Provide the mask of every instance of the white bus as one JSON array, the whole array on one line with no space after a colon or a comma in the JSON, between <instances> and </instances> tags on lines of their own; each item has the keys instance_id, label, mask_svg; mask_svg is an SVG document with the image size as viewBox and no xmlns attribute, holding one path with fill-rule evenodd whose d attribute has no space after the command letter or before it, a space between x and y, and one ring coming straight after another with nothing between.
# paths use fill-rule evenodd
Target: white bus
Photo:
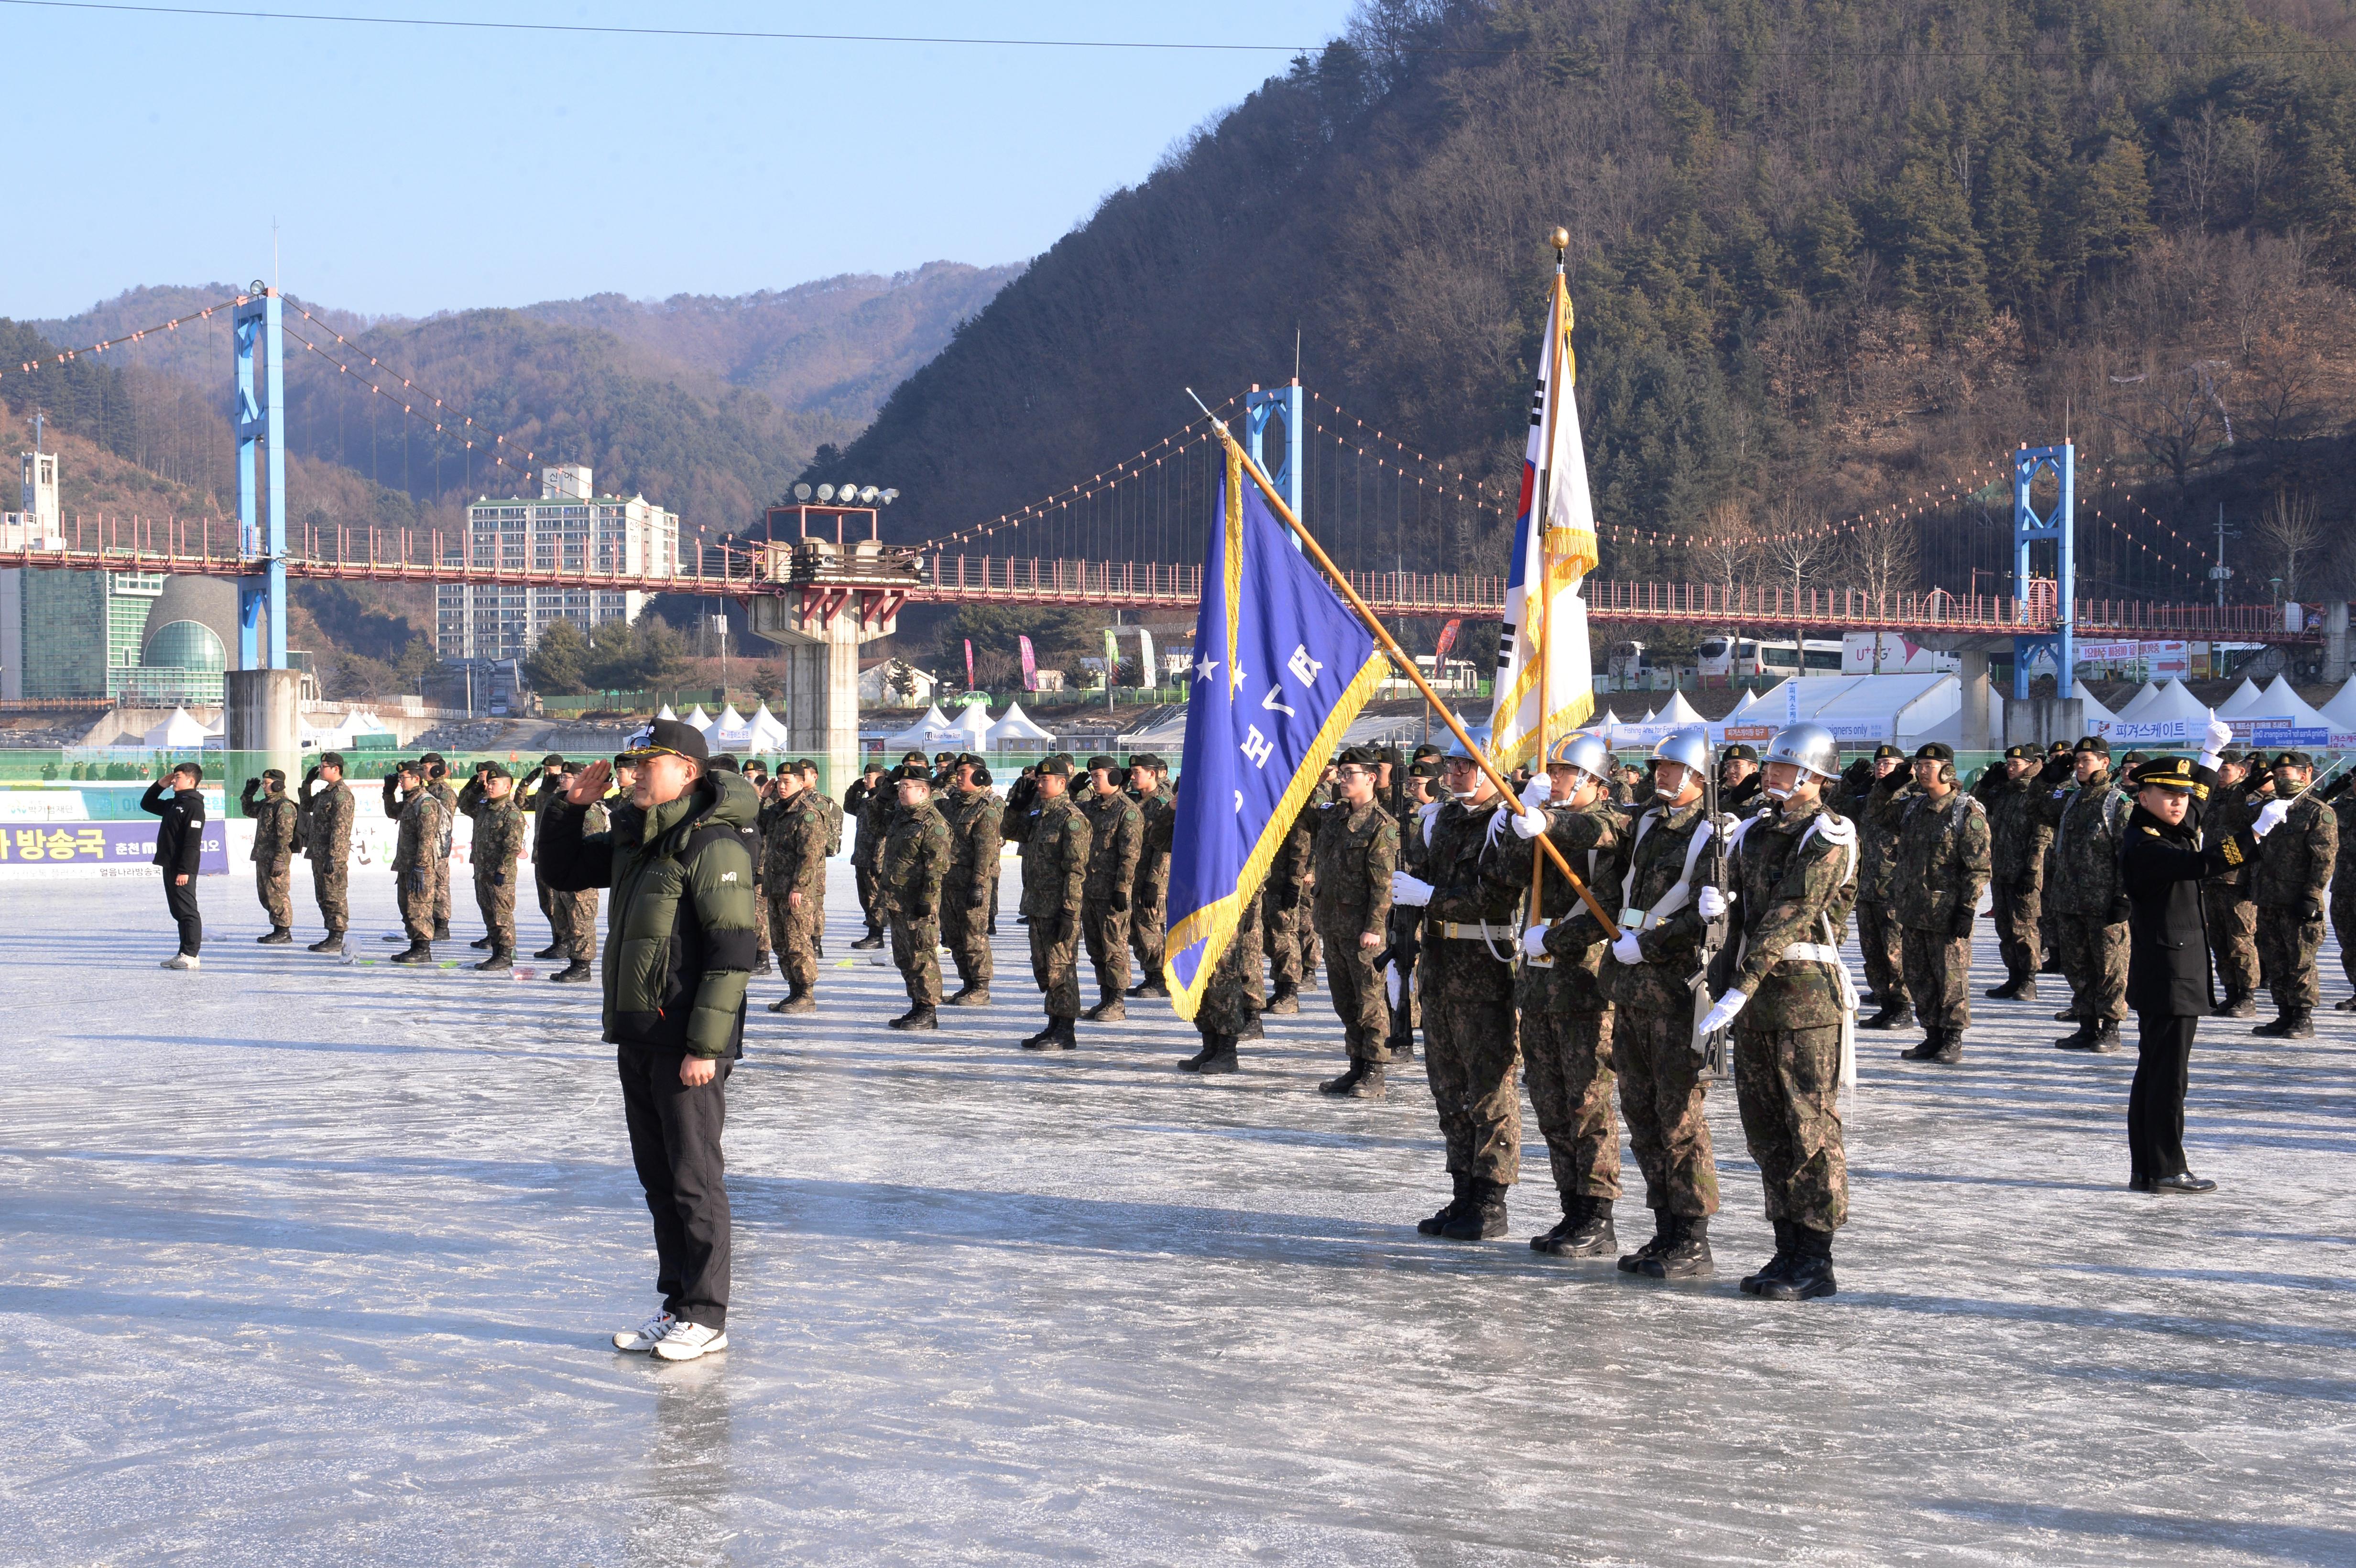
<instances>
[{"instance_id":1,"label":"white bus","mask_svg":"<svg viewBox=\"0 0 2356 1568\"><path fill-rule=\"evenodd\" d=\"M1712 636L1700 642L1696 651L1699 673L1707 678L1737 678L1775 675L1837 676L1842 672L1843 643L1836 639L1807 639L1802 644L1783 640Z\"/></svg>"}]
</instances>

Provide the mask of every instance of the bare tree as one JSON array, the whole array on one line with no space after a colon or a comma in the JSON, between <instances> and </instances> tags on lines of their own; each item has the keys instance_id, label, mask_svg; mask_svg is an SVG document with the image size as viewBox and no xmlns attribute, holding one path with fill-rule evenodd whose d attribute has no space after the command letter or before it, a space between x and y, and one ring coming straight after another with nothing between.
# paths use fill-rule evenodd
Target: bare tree
<instances>
[{"instance_id":1,"label":"bare tree","mask_svg":"<svg viewBox=\"0 0 2356 1568\"><path fill-rule=\"evenodd\" d=\"M1792 592L1795 604L1794 645L1799 672L1805 672L1804 627L1795 617L1798 596L1830 560L1832 539L1804 509L1795 496L1787 493L1769 507L1755 549L1762 573L1778 587Z\"/></svg>"},{"instance_id":2,"label":"bare tree","mask_svg":"<svg viewBox=\"0 0 2356 1568\"><path fill-rule=\"evenodd\" d=\"M2176 118L2170 123L2179 155L2172 179L2179 205L2190 223L2197 228L2205 222L2215 185L2225 171L2229 138L2212 103L2204 103L2196 116Z\"/></svg>"},{"instance_id":3,"label":"bare tree","mask_svg":"<svg viewBox=\"0 0 2356 1568\"><path fill-rule=\"evenodd\" d=\"M2259 337L2252 348L2245 373L2247 384L2246 404L2261 438L2272 442L2297 442L2310 433L2316 421L2318 385L2323 369L2318 354L2300 340L2296 325L2286 325Z\"/></svg>"},{"instance_id":4,"label":"bare tree","mask_svg":"<svg viewBox=\"0 0 2356 1568\"><path fill-rule=\"evenodd\" d=\"M1843 582L1863 590L1877 613L1886 613L1890 597L1914 587L1919 581L1921 556L1921 524L1919 518L1878 515L1858 524L1838 541L1832 565ZM1873 672L1879 673L1881 646L1877 635Z\"/></svg>"},{"instance_id":5,"label":"bare tree","mask_svg":"<svg viewBox=\"0 0 2356 1568\"><path fill-rule=\"evenodd\" d=\"M2162 465L2181 487L2191 472L2209 464L2233 438L2230 417L2217 380L2223 368L2216 361L2202 361L2178 370L2149 369L2134 375L2109 378L2115 391L2101 413Z\"/></svg>"},{"instance_id":6,"label":"bare tree","mask_svg":"<svg viewBox=\"0 0 2356 1568\"><path fill-rule=\"evenodd\" d=\"M2300 557L2312 554L2321 545L2326 530L2315 497L2293 486L2277 489L2254 528L2256 538L2278 564L2284 600L2297 601Z\"/></svg>"}]
</instances>

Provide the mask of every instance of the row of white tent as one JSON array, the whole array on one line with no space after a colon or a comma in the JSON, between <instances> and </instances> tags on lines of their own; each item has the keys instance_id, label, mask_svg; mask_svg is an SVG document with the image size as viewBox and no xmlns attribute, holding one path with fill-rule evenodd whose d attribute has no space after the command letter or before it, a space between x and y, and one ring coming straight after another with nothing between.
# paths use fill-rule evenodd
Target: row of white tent
<instances>
[{"instance_id":1,"label":"row of white tent","mask_svg":"<svg viewBox=\"0 0 2356 1568\"><path fill-rule=\"evenodd\" d=\"M1053 742L1054 733L1032 720L1014 701L995 722L990 717L986 701L975 701L951 720L936 704L908 728L882 739L887 748L981 752L1031 748ZM714 718L699 703L682 720L702 732L712 751L760 753L783 750L788 743L787 731L763 701L748 719L730 703ZM680 717L666 704L656 718L674 720Z\"/></svg>"},{"instance_id":2,"label":"row of white tent","mask_svg":"<svg viewBox=\"0 0 2356 1568\"><path fill-rule=\"evenodd\" d=\"M731 703L725 705L718 717L711 716L699 703L683 720L702 733L714 752L773 753L786 749L789 741L787 730L763 700L748 719ZM677 720L680 717L667 703L657 711L657 720Z\"/></svg>"},{"instance_id":3,"label":"row of white tent","mask_svg":"<svg viewBox=\"0 0 2356 1568\"><path fill-rule=\"evenodd\" d=\"M1766 692L1746 691L1730 714L1719 720L1706 720L1679 691L1664 705L1630 720L1607 708L1599 711L1588 727L1605 731L1613 748L1650 747L1675 731L1703 727L1713 744L1762 741L1783 726L1805 720L1823 724L1845 744L1892 742L1912 745L1934 740L1961 743L1963 688L1954 673L1922 672L1788 679ZM1992 734L2002 734L2002 699L1991 693L1989 720Z\"/></svg>"},{"instance_id":4,"label":"row of white tent","mask_svg":"<svg viewBox=\"0 0 2356 1568\"><path fill-rule=\"evenodd\" d=\"M2231 695L2212 709L2201 703L2180 681L2170 679L2148 683L2114 714L2104 710L2080 687L2077 693L2083 703L2087 732L2104 735L2115 745L2170 747L2199 743L2213 717L2233 729L2237 742L2263 748L2340 751L2356 749L2356 680L2348 681L2320 709L2300 699L2286 677L2278 676L2263 688L2246 677Z\"/></svg>"}]
</instances>

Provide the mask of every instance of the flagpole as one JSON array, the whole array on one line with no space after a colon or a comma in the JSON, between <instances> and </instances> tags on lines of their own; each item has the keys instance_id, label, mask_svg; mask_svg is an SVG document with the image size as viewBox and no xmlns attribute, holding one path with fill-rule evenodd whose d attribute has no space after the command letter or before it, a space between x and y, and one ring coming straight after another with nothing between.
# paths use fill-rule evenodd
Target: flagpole
<instances>
[{"instance_id":1,"label":"flagpole","mask_svg":"<svg viewBox=\"0 0 2356 1568\"><path fill-rule=\"evenodd\" d=\"M1239 458L1276 515L1280 517L1376 639L1379 645L1445 720L1451 731L1502 798L1512 800L1512 791L1480 747L1474 743L1454 710L1445 704L1379 620L1293 513L1256 462L1234 440L1226 422L1213 416L1210 421L1228 451ZM1571 868L1557 848L1543 834L1535 841L1578 894L1609 937L1615 940L1622 934L1620 927ZM1209 417L1210 411L1190 387L1187 391Z\"/></svg>"},{"instance_id":2,"label":"flagpole","mask_svg":"<svg viewBox=\"0 0 2356 1568\"><path fill-rule=\"evenodd\" d=\"M1539 483L1534 489L1531 525L1537 538L1539 575L1537 623L1540 635L1522 640L1524 646L1537 648L1539 661L1538 679L1537 759L1539 776L1549 776L1550 653L1551 569L1546 530L1553 478L1554 439L1558 423L1564 370L1554 321L1565 300L1565 254L1569 237L1567 229L1557 227L1549 237L1558 255L1555 285L1549 303L1546 352L1549 361L1546 424L1541 435ZM1528 919L1534 924L1543 921L1545 853L1534 848Z\"/></svg>"}]
</instances>

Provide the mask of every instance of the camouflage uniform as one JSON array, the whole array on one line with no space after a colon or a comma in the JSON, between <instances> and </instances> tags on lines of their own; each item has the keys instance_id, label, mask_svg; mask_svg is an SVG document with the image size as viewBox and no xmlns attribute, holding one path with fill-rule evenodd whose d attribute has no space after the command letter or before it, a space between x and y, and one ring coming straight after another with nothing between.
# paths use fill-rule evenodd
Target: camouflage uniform
<instances>
[{"instance_id":1,"label":"camouflage uniform","mask_svg":"<svg viewBox=\"0 0 2356 1568\"><path fill-rule=\"evenodd\" d=\"M1917 788L1882 796L1874 808L1880 823L1896 835L1895 908L1901 924L1905 981L1919 1021L1926 1030L1959 1033L1970 1026L1968 985L1975 908L1990 875L1991 851L1987 816L1978 800L1958 787L1939 802Z\"/></svg>"},{"instance_id":2,"label":"camouflage uniform","mask_svg":"<svg viewBox=\"0 0 2356 1568\"><path fill-rule=\"evenodd\" d=\"M942 810L952 834L952 854L942 885L944 940L952 954L962 990L988 991L995 966L987 933L1001 848L1001 821L1003 806L998 796L985 790L968 795L953 789Z\"/></svg>"},{"instance_id":3,"label":"camouflage uniform","mask_svg":"<svg viewBox=\"0 0 2356 1568\"><path fill-rule=\"evenodd\" d=\"M2256 907L2252 898L2253 875L2247 865L2235 865L2204 881L2201 893L2209 941L2228 1006L2254 997L2261 986L2261 971L2255 937ZM2214 788L2201 815L2211 842L2219 842L2247 831L2265 803L2272 798L2272 774L2258 771L2234 784ZM2356 897L2356 889L2335 876L2333 889L2335 905L2343 888ZM2343 964L2355 955L2343 947Z\"/></svg>"},{"instance_id":4,"label":"camouflage uniform","mask_svg":"<svg viewBox=\"0 0 2356 1568\"><path fill-rule=\"evenodd\" d=\"M780 970L789 985L806 992L817 977L816 939L821 928L828 847L832 832L828 798L807 786L783 802L773 802L765 837L763 886L771 908L771 920ZM798 904L790 895L801 893Z\"/></svg>"},{"instance_id":5,"label":"camouflage uniform","mask_svg":"<svg viewBox=\"0 0 2356 1568\"><path fill-rule=\"evenodd\" d=\"M445 814L438 796L429 789L420 789L411 795L395 815L400 825L392 863L405 932L412 944L427 943L434 937L434 868L445 831Z\"/></svg>"},{"instance_id":6,"label":"camouflage uniform","mask_svg":"<svg viewBox=\"0 0 2356 1568\"><path fill-rule=\"evenodd\" d=\"M460 794L460 807L474 822L470 859L479 912L489 933L493 954L511 955L515 948L515 870L527 847L529 827L512 789L505 799L490 800L478 779L470 781Z\"/></svg>"},{"instance_id":7,"label":"camouflage uniform","mask_svg":"<svg viewBox=\"0 0 2356 1568\"><path fill-rule=\"evenodd\" d=\"M2051 790L2038 805L2040 818L2054 827L2055 873L2048 887L2047 902L2052 909L2062 965L2072 990L2070 1017L2097 1024L2123 1020L2128 958L2128 902L2117 880L2117 851L2130 807L2104 772L2084 785Z\"/></svg>"},{"instance_id":8,"label":"camouflage uniform","mask_svg":"<svg viewBox=\"0 0 2356 1568\"><path fill-rule=\"evenodd\" d=\"M2281 1015L2304 1019L2313 1012L2320 995L2317 959L2323 933L2325 891L2338 853L2337 818L2310 788L2293 799L2288 814L2258 843L2252 889L2257 912L2256 937L2267 986Z\"/></svg>"},{"instance_id":9,"label":"camouflage uniform","mask_svg":"<svg viewBox=\"0 0 2356 1568\"><path fill-rule=\"evenodd\" d=\"M2033 978L2042 963L2040 932L2046 848L2051 838L2051 827L2042 820L2037 806L2045 794L2033 772L2016 782L2003 776L1998 768L1990 768L1992 779L1982 796L1987 814L1991 859L1990 882L1999 949L2009 983Z\"/></svg>"},{"instance_id":10,"label":"camouflage uniform","mask_svg":"<svg viewBox=\"0 0 2356 1568\"><path fill-rule=\"evenodd\" d=\"M1622 888L1622 928L1637 932L1644 962L1631 965L1613 960L1604 965L1605 988L1615 1007L1612 1050L1630 1140L1647 1185L1646 1207L1687 1219L1709 1216L1719 1207L1714 1157L1703 1107L1702 1058L1693 1048L1693 979L1699 972L1703 924L1690 895L1698 891L1704 867L1698 860L1684 904L1655 922L1646 919L1682 879L1694 838L1707 825L1699 799L1677 809L1657 800L1631 824L1627 866Z\"/></svg>"},{"instance_id":11,"label":"camouflage uniform","mask_svg":"<svg viewBox=\"0 0 2356 1568\"><path fill-rule=\"evenodd\" d=\"M2331 803L2338 847L2330 886L2329 919L2333 932L2339 942L2344 976L2356 986L2356 791L2345 791Z\"/></svg>"},{"instance_id":12,"label":"camouflage uniform","mask_svg":"<svg viewBox=\"0 0 2356 1568\"><path fill-rule=\"evenodd\" d=\"M442 807L441 835L433 863L434 933L437 939L447 936L452 908L450 859L455 851L455 825L458 814L456 795L445 779L435 781L426 787Z\"/></svg>"},{"instance_id":13,"label":"camouflage uniform","mask_svg":"<svg viewBox=\"0 0 2356 1568\"><path fill-rule=\"evenodd\" d=\"M1298 992L1304 980L1308 962L1312 910L1308 906L1309 883L1312 871L1318 803L1313 799L1304 805L1287 832L1272 861L1261 891L1261 943L1269 965L1272 987L1271 1005Z\"/></svg>"},{"instance_id":14,"label":"camouflage uniform","mask_svg":"<svg viewBox=\"0 0 2356 1568\"><path fill-rule=\"evenodd\" d=\"M1138 803L1144 825L1130 910L1130 943L1141 978L1149 983L1161 981L1166 955L1166 902L1175 823L1174 795L1165 786L1143 796Z\"/></svg>"},{"instance_id":15,"label":"camouflage uniform","mask_svg":"<svg viewBox=\"0 0 2356 1568\"><path fill-rule=\"evenodd\" d=\"M1902 961L1902 940L1895 906L1896 831L1879 821L1873 811L1875 780L1869 780L1865 789L1843 802L1845 816L1858 825L1859 840L1858 891L1856 906L1858 931L1868 988L1884 1008L1903 1006L1909 1001ZM1910 781L1897 792L1902 799L1919 793ZM1901 764L1897 776L1907 776Z\"/></svg>"},{"instance_id":16,"label":"camouflage uniform","mask_svg":"<svg viewBox=\"0 0 2356 1568\"><path fill-rule=\"evenodd\" d=\"M1329 973L1333 1007L1344 1028L1347 1054L1355 1061L1384 1061L1389 1019L1383 982L1374 966L1375 955L1385 943L1391 906L1391 879L1398 862L1399 837L1397 824L1382 807L1372 803L1355 808L1340 803L1323 811L1313 839L1317 877L1312 915L1332 948ZM1376 938L1376 948L1364 947L1360 938L1370 932Z\"/></svg>"},{"instance_id":17,"label":"camouflage uniform","mask_svg":"<svg viewBox=\"0 0 2356 1568\"><path fill-rule=\"evenodd\" d=\"M951 830L940 812L929 800L916 808L902 807L895 815L878 858L879 904L892 933L894 962L902 973L912 1004L917 1008L937 1007L942 996L938 959L942 880L952 853Z\"/></svg>"},{"instance_id":18,"label":"camouflage uniform","mask_svg":"<svg viewBox=\"0 0 2356 1568\"><path fill-rule=\"evenodd\" d=\"M306 818L304 830L305 852L311 863L315 896L329 937L342 935L348 928L348 879L351 832L357 806L350 790L341 782L321 789L315 779L305 782L300 802Z\"/></svg>"},{"instance_id":19,"label":"camouflage uniform","mask_svg":"<svg viewBox=\"0 0 2356 1568\"><path fill-rule=\"evenodd\" d=\"M273 932L292 930L291 861L300 839L298 805L280 786L261 796L247 793L241 802L244 814L257 822L254 845L251 857L255 868L258 896L271 922Z\"/></svg>"},{"instance_id":20,"label":"camouflage uniform","mask_svg":"<svg viewBox=\"0 0 2356 1568\"><path fill-rule=\"evenodd\" d=\"M1541 916L1547 924L1545 959L1526 958L1515 988L1525 1083L1549 1155L1551 1172L1568 1215L1580 1199L1615 1200L1620 1194L1619 1132L1613 1110L1612 1011L1601 985L1601 969L1608 958L1602 930L1550 862L1544 872ZM1612 896L1625 874L1626 818L1605 798L1581 810L1557 808L1549 813L1548 837L1601 901ZM1490 851L1497 879L1526 884L1533 869L1533 845L1505 831Z\"/></svg>"},{"instance_id":21,"label":"camouflage uniform","mask_svg":"<svg viewBox=\"0 0 2356 1568\"><path fill-rule=\"evenodd\" d=\"M1843 1132L1837 1104L1841 1026L1849 1010L1839 970L1838 944L1856 891L1857 829L1835 812L1811 805L1763 811L1750 824L1730 859L1733 913L1740 940L1722 946L1712 969L1711 992L1740 991L1751 998L1733 1022L1738 1102L1747 1146L1761 1168L1768 1220L1829 1233L1846 1222L1847 1203ZM1948 816L1925 803L1917 817Z\"/></svg>"},{"instance_id":22,"label":"camouflage uniform","mask_svg":"<svg viewBox=\"0 0 2356 1568\"><path fill-rule=\"evenodd\" d=\"M1043 801L1023 826L1022 912L1027 918L1034 978L1044 997L1046 1012L1051 1019L1076 1019L1081 1011L1076 965L1083 890L1090 860L1091 835L1087 819L1068 794Z\"/></svg>"},{"instance_id":23,"label":"camouflage uniform","mask_svg":"<svg viewBox=\"0 0 2356 1568\"><path fill-rule=\"evenodd\" d=\"M1414 1035L1421 1021L1419 979L1423 912L1414 907L1394 904L1390 927L1389 966L1398 977L1398 1000L1390 1006L1388 1043L1395 1057L1403 1059L1412 1054ZM1439 807L1433 803L1416 803L1401 819L1400 869L1419 878L1425 877L1428 836Z\"/></svg>"},{"instance_id":24,"label":"camouflage uniform","mask_svg":"<svg viewBox=\"0 0 2356 1568\"><path fill-rule=\"evenodd\" d=\"M1520 1144L1519 1096L1515 1080L1519 1055L1513 1012L1519 890L1480 874L1487 828L1501 803L1494 797L1471 808L1453 799L1442 805L1435 818L1421 876L1435 888L1425 912L1421 957L1427 1072L1445 1143L1451 1176L1508 1187L1518 1179Z\"/></svg>"},{"instance_id":25,"label":"camouflage uniform","mask_svg":"<svg viewBox=\"0 0 2356 1568\"><path fill-rule=\"evenodd\" d=\"M1132 894L1141 851L1144 822L1138 806L1123 790L1090 795L1078 806L1088 821L1090 849L1083 898L1081 924L1099 993L1099 1006L1119 1006L1129 985L1129 925Z\"/></svg>"},{"instance_id":26,"label":"camouflage uniform","mask_svg":"<svg viewBox=\"0 0 2356 1568\"><path fill-rule=\"evenodd\" d=\"M889 773L881 782L870 787L858 808L852 857L858 898L870 937L880 934L883 925L876 868L893 814L897 810L895 781Z\"/></svg>"},{"instance_id":27,"label":"camouflage uniform","mask_svg":"<svg viewBox=\"0 0 2356 1568\"><path fill-rule=\"evenodd\" d=\"M1236 934L1205 984L1194 1023L1203 1035L1240 1036L1262 1010L1264 996L1260 958L1258 900L1242 903ZM1036 952L1038 922L1032 926Z\"/></svg>"}]
</instances>

